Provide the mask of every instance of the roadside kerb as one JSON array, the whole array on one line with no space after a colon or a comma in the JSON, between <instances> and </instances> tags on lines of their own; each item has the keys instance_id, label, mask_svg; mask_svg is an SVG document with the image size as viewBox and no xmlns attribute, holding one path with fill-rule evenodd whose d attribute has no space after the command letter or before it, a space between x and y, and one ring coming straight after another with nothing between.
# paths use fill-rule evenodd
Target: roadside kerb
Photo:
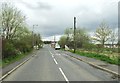
<instances>
[{"instance_id":1,"label":"roadside kerb","mask_svg":"<svg viewBox=\"0 0 120 83\"><path fill-rule=\"evenodd\" d=\"M118 73L108 69L94 64L95 63L89 62L81 58L78 58L74 56L70 55L66 53L68 55L76 59L84 62L92 66L105 71L109 73L113 74L117 77L120 78L120 74L118 74Z\"/></svg>"},{"instance_id":2,"label":"roadside kerb","mask_svg":"<svg viewBox=\"0 0 120 83\"><path fill-rule=\"evenodd\" d=\"M33 57L37 55L33 55L27 59L12 69L0 78L0 82L1 81L6 77L16 70L17 69L28 61Z\"/></svg>"}]
</instances>

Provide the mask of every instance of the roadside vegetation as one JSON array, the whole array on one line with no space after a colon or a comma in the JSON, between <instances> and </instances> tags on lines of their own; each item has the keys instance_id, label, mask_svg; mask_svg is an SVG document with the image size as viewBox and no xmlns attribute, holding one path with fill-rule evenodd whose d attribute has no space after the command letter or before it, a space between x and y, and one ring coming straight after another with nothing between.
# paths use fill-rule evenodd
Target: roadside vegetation
<instances>
[{"instance_id":1,"label":"roadside vegetation","mask_svg":"<svg viewBox=\"0 0 120 83\"><path fill-rule=\"evenodd\" d=\"M116 55L114 56L115 55L109 56L103 53L97 53L93 52L83 51L77 50L76 53L77 54L81 56L85 56L88 57L93 58L104 61L108 63L113 64L120 65L120 60L118 60L118 57ZM71 50L69 51L73 53L73 50Z\"/></svg>"},{"instance_id":2,"label":"roadside vegetation","mask_svg":"<svg viewBox=\"0 0 120 83\"><path fill-rule=\"evenodd\" d=\"M1 26L0 24L0 39L2 42L2 58L1 63L2 61L2 66L4 66L11 63L19 60L24 57L28 54L33 50L33 36L34 38L34 45L38 45L40 48L42 43L40 34L36 34L29 30L28 28L29 28L26 23L26 16L23 16L25 15L21 12L23 11L21 11L11 4L9 3L2 3L2 10L0 10L1 14L0 13L0 18L3 20L0 20L2 24Z\"/></svg>"},{"instance_id":3,"label":"roadside vegetation","mask_svg":"<svg viewBox=\"0 0 120 83\"><path fill-rule=\"evenodd\" d=\"M24 58L28 55L34 51L30 51L30 52L18 54L18 55L13 57L13 56L8 57L2 60L2 66L3 68L10 64L20 60Z\"/></svg>"},{"instance_id":4,"label":"roadside vegetation","mask_svg":"<svg viewBox=\"0 0 120 83\"><path fill-rule=\"evenodd\" d=\"M94 33L94 36L91 37L89 33L88 35L87 29L80 27L79 26L76 30L76 35L74 35L74 30L70 28L68 28L65 30L65 34L60 38L59 43L63 50L64 48L65 50L65 45L67 45L68 46L70 50L68 51L73 52L73 51L75 47L74 46L74 41L75 43L76 45L76 51L75 53L81 56L84 56L97 59L113 64L120 65L120 57L119 44L120 42L118 42L118 35L117 31L114 30L109 27L106 22L101 22L99 26L98 24L98 27ZM75 37L75 41L74 40L74 36Z\"/></svg>"}]
</instances>

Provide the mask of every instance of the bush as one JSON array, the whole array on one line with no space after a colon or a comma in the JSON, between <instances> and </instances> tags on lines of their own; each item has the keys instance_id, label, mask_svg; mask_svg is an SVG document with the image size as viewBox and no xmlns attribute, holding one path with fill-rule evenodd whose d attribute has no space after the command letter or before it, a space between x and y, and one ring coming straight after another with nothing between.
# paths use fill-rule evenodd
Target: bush
<instances>
[{"instance_id":1,"label":"bush","mask_svg":"<svg viewBox=\"0 0 120 83\"><path fill-rule=\"evenodd\" d=\"M19 41L14 41L14 44L15 48L21 52L25 53L31 51L32 50L32 46L27 43L29 42L23 41L17 40Z\"/></svg>"},{"instance_id":2,"label":"bush","mask_svg":"<svg viewBox=\"0 0 120 83\"><path fill-rule=\"evenodd\" d=\"M97 46L93 44L87 43L85 44L83 44L83 48L87 50L91 50L89 51L94 50L95 50L95 49Z\"/></svg>"},{"instance_id":3,"label":"bush","mask_svg":"<svg viewBox=\"0 0 120 83\"><path fill-rule=\"evenodd\" d=\"M11 41L4 41L3 45L3 49L2 54L3 55L2 58L6 58L12 56L10 55L14 56L17 55L16 49L15 48Z\"/></svg>"},{"instance_id":4,"label":"bush","mask_svg":"<svg viewBox=\"0 0 120 83\"><path fill-rule=\"evenodd\" d=\"M2 52L3 58L2 56L3 60L5 58L11 57L12 56L13 57L21 53L23 53L30 52L32 49L31 45L29 45L26 41L22 42L24 41L19 41L15 40L17 41L13 40L3 40L3 43L2 48L3 48Z\"/></svg>"}]
</instances>

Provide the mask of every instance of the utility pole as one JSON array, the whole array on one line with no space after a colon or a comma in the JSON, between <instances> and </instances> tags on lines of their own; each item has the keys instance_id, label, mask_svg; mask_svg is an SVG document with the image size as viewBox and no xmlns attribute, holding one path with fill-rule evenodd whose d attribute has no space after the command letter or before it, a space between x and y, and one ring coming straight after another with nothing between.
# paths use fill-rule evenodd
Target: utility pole
<instances>
[{"instance_id":1,"label":"utility pole","mask_svg":"<svg viewBox=\"0 0 120 83\"><path fill-rule=\"evenodd\" d=\"M74 17L74 54L76 51L76 17Z\"/></svg>"}]
</instances>

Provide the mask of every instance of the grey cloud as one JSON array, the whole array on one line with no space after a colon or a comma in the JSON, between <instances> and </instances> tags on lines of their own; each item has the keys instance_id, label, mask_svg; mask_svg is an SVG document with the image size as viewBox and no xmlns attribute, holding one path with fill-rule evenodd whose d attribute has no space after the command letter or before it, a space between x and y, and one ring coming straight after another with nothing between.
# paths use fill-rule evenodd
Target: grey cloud
<instances>
[{"instance_id":1,"label":"grey cloud","mask_svg":"<svg viewBox=\"0 0 120 83\"><path fill-rule=\"evenodd\" d=\"M51 10L52 8L52 6L47 3L41 2L36 2L37 4L37 6L34 6L28 3L22 1L21 3L22 3L28 8L35 10L43 10L41 9L46 10Z\"/></svg>"},{"instance_id":2,"label":"grey cloud","mask_svg":"<svg viewBox=\"0 0 120 83\"><path fill-rule=\"evenodd\" d=\"M116 9L117 7L113 5L107 5L107 6L103 4L104 5L100 6L100 10L101 11L100 13L96 11L99 10L99 7L98 8L98 9L93 6L92 8L90 4L88 4L88 7L86 4L75 6L73 6L73 9L70 9L66 7L68 6L61 7L60 5L56 6L53 7L53 5L43 2L35 2L38 4L35 6L30 4L33 4L31 3L25 3L24 1L24 6L25 6L29 9L35 14L31 15L31 19L29 21L29 25L38 24L39 26L39 28L36 28L36 31L40 32L43 37L47 37L55 35L60 35L64 34L64 30L68 27L69 28L73 27L73 16L76 16L77 18L77 27L83 27L88 28L85 30L88 30L90 32L94 32L100 23L104 20L109 24L112 29L116 28L118 24L117 9ZM42 11L41 13L41 10L50 10L48 11ZM44 20L45 18L45 21L42 21L42 19ZM105 8L101 8L102 6ZM99 6L99 4L97 5ZM67 8L64 8L65 7Z\"/></svg>"},{"instance_id":3,"label":"grey cloud","mask_svg":"<svg viewBox=\"0 0 120 83\"><path fill-rule=\"evenodd\" d=\"M110 28L114 29L118 26L118 22L117 18L118 20L117 11L117 7L113 6L107 8L107 6L104 6L104 9L101 10L101 13L97 13L93 11L91 10L93 9L85 8L85 10L83 10L80 8L81 9L77 12L78 14L78 26L82 26L88 28L88 30L93 31L97 28L102 21L105 20L105 21L110 27ZM79 12L82 12L84 14L79 15Z\"/></svg>"},{"instance_id":4,"label":"grey cloud","mask_svg":"<svg viewBox=\"0 0 120 83\"><path fill-rule=\"evenodd\" d=\"M62 27L64 26L52 25L47 25L49 26L45 25L47 26L40 26L40 29L36 28L36 31L40 32L41 35L45 37L47 37L55 35L59 35L64 34L64 29Z\"/></svg>"}]
</instances>

